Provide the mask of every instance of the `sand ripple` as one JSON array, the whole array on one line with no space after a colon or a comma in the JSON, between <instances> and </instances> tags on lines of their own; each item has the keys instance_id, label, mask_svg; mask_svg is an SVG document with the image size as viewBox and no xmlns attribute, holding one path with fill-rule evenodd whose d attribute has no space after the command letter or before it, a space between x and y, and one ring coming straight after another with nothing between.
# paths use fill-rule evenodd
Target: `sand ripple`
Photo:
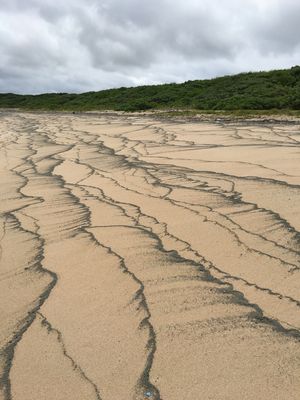
<instances>
[{"instance_id":1,"label":"sand ripple","mask_svg":"<svg viewBox=\"0 0 300 400\"><path fill-rule=\"evenodd\" d=\"M298 399L300 391L300 240L300 214L299 125L267 125L184 123L122 116L24 114L2 113L0 117L0 184L0 295L1 299L0 360L0 399L7 400L80 400L84 399L121 400L160 399L164 400L227 399Z\"/></svg>"}]
</instances>

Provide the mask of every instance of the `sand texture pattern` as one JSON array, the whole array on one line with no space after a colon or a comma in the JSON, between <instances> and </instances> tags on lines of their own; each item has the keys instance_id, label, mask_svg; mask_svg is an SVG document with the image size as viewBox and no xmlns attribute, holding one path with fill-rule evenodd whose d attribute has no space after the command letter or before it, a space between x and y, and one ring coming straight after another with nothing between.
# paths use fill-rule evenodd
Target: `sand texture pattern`
<instances>
[{"instance_id":1,"label":"sand texture pattern","mask_svg":"<svg viewBox=\"0 0 300 400\"><path fill-rule=\"evenodd\" d=\"M300 126L293 124L199 123L161 120L150 117L86 114L81 115L1 112L0 120L0 400L238 400L300 400Z\"/></svg>"}]
</instances>

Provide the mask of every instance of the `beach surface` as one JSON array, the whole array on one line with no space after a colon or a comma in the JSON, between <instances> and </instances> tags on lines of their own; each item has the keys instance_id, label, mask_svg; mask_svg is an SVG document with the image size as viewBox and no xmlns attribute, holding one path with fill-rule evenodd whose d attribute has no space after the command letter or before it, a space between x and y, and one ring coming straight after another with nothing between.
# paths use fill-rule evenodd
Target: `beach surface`
<instances>
[{"instance_id":1,"label":"beach surface","mask_svg":"<svg viewBox=\"0 0 300 400\"><path fill-rule=\"evenodd\" d=\"M201 400L299 400L300 390L300 126L295 123L206 122L165 120L151 116L100 114L63 114L0 112L0 400Z\"/></svg>"}]
</instances>

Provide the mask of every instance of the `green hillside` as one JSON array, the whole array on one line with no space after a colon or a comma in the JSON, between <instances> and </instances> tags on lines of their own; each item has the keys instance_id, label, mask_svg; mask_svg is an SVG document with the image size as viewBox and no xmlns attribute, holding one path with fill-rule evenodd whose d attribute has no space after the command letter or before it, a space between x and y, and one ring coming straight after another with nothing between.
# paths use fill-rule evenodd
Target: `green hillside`
<instances>
[{"instance_id":1,"label":"green hillside","mask_svg":"<svg viewBox=\"0 0 300 400\"><path fill-rule=\"evenodd\" d=\"M52 94L32 95L0 94L0 108L20 108L34 110L72 110L76 111L93 110L110 110L135 111L153 109L175 109L222 110L269 110L273 109L284 110L300 110L300 65L289 69L264 72L244 73L232 76L226 76L208 80L198 80L190 81L180 84L166 84L114 89L76 94L56 93Z\"/></svg>"}]
</instances>

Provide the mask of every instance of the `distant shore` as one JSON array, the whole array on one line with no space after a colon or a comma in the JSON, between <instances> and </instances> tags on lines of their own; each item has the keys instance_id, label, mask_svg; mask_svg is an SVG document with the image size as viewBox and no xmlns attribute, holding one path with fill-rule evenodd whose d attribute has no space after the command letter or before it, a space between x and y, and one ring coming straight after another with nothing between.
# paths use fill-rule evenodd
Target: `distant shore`
<instances>
[{"instance_id":1,"label":"distant shore","mask_svg":"<svg viewBox=\"0 0 300 400\"><path fill-rule=\"evenodd\" d=\"M159 110L136 111L132 112L109 110L41 110L36 110L16 108L0 108L0 114L7 112L42 114L63 114L61 115L77 114L113 116L133 116L157 118L164 120L174 120L177 122L185 122L190 121L197 122L223 122L230 123L243 122L259 124L300 124L300 111L294 110L235 110L231 111L217 110L206 111L208 110L179 109Z\"/></svg>"}]
</instances>

